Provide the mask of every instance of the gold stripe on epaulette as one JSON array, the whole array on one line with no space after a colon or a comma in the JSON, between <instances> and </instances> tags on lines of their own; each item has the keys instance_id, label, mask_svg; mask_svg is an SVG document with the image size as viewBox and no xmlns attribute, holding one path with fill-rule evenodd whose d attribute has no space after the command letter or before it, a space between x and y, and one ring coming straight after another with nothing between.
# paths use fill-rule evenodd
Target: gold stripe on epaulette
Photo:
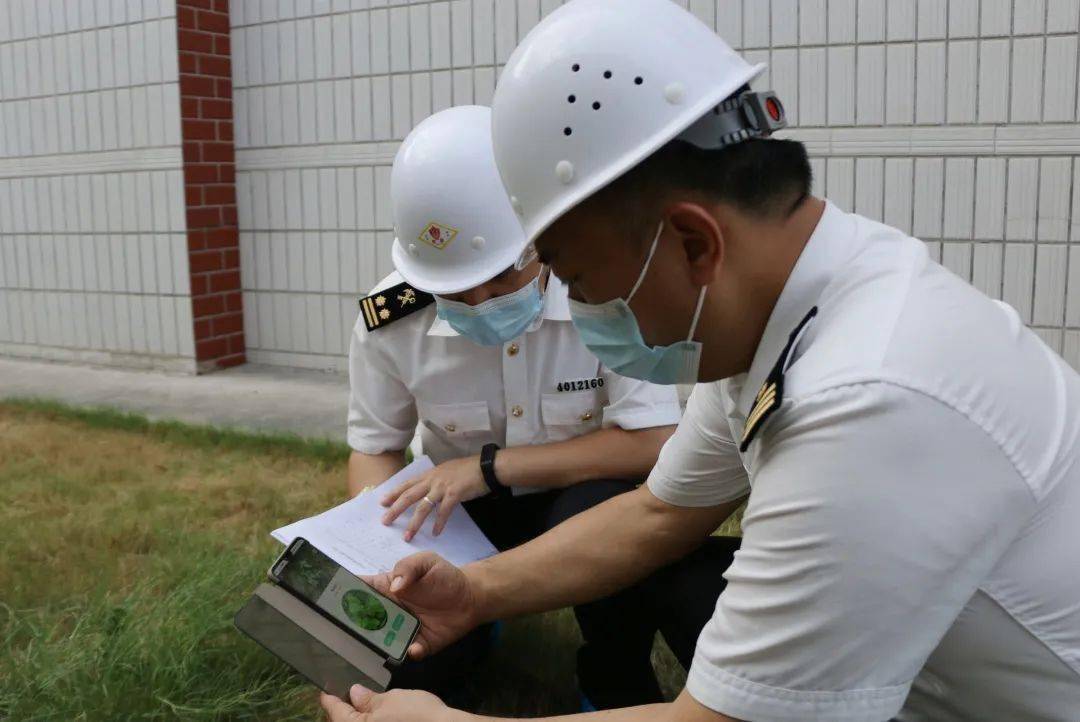
<instances>
[{"instance_id":1,"label":"gold stripe on epaulette","mask_svg":"<svg viewBox=\"0 0 1080 722\"><path fill-rule=\"evenodd\" d=\"M815 305L789 335L787 343L774 366L755 396L755 401L748 414L739 448L740 452L746 452L756 433L774 411L780 407L783 401L784 379L791 353L800 336L802 331L819 310Z\"/></svg>"},{"instance_id":2,"label":"gold stripe on epaulette","mask_svg":"<svg viewBox=\"0 0 1080 722\"><path fill-rule=\"evenodd\" d=\"M767 383L762 385L758 392L756 396L756 400L760 401L763 396L767 393L771 391L775 392L776 388L776 383Z\"/></svg>"},{"instance_id":3,"label":"gold stripe on epaulette","mask_svg":"<svg viewBox=\"0 0 1080 722\"><path fill-rule=\"evenodd\" d=\"M774 382L763 386L759 392L757 402L751 411L744 426L743 441L750 435L762 416L774 406L777 398L777 384Z\"/></svg>"},{"instance_id":4,"label":"gold stripe on epaulette","mask_svg":"<svg viewBox=\"0 0 1080 722\"><path fill-rule=\"evenodd\" d=\"M359 302L360 307L362 311L366 325L369 327L371 326L371 320L370 315L367 308L365 304L365 298L361 298Z\"/></svg>"},{"instance_id":5,"label":"gold stripe on epaulette","mask_svg":"<svg viewBox=\"0 0 1080 722\"><path fill-rule=\"evenodd\" d=\"M764 404L773 399L777 396L778 388L776 382L771 382L765 387L763 389L758 399L758 404Z\"/></svg>"},{"instance_id":6,"label":"gold stripe on epaulette","mask_svg":"<svg viewBox=\"0 0 1080 722\"><path fill-rule=\"evenodd\" d=\"M380 325L380 322L374 308L374 306L370 298L364 298L361 303L365 313L366 319L367 317L369 327L374 328Z\"/></svg>"},{"instance_id":7,"label":"gold stripe on epaulette","mask_svg":"<svg viewBox=\"0 0 1080 722\"><path fill-rule=\"evenodd\" d=\"M763 404L756 407L747 421L744 431L744 437L749 434L765 414L774 406L775 396L769 398L769 400Z\"/></svg>"},{"instance_id":8,"label":"gold stripe on epaulette","mask_svg":"<svg viewBox=\"0 0 1080 722\"><path fill-rule=\"evenodd\" d=\"M751 418L756 411L775 399L778 390L776 382L770 382L763 386L758 395L754 407L751 411Z\"/></svg>"},{"instance_id":9,"label":"gold stripe on epaulette","mask_svg":"<svg viewBox=\"0 0 1080 722\"><path fill-rule=\"evenodd\" d=\"M365 319L369 328L373 325L373 321L371 312L368 307L367 298L361 300L361 307L364 313Z\"/></svg>"},{"instance_id":10,"label":"gold stripe on epaulette","mask_svg":"<svg viewBox=\"0 0 1080 722\"><path fill-rule=\"evenodd\" d=\"M767 412L773 408L773 403L771 402L765 406L756 408L755 412L747 422L744 430L743 439L747 439Z\"/></svg>"}]
</instances>

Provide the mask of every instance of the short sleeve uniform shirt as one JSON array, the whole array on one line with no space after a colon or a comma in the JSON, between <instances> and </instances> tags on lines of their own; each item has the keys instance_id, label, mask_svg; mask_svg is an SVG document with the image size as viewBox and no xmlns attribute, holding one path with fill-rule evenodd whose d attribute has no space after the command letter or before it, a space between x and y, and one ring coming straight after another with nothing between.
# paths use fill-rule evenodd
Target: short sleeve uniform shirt
<instances>
[{"instance_id":1,"label":"short sleeve uniform shirt","mask_svg":"<svg viewBox=\"0 0 1080 722\"><path fill-rule=\"evenodd\" d=\"M983 295L932 260L922 242L829 204L776 304L748 374L695 388L681 426L663 450L648 485L656 497L676 505L711 506L749 494L742 547L727 573L728 584L700 638L687 687L698 702L735 718L754 720L1080 720L1080 376L1023 324L1014 310Z\"/></svg>"}]
</instances>

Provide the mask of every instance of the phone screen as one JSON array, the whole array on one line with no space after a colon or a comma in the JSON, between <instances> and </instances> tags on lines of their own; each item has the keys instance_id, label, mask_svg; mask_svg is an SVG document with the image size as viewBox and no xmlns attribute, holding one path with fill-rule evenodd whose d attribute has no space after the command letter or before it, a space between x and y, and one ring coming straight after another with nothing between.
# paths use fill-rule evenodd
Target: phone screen
<instances>
[{"instance_id":1,"label":"phone screen","mask_svg":"<svg viewBox=\"0 0 1080 722\"><path fill-rule=\"evenodd\" d=\"M395 661L401 661L419 625L418 620L411 614L360 580L303 539L296 539L283 560L272 569L280 584L309 603L319 608Z\"/></svg>"}]
</instances>

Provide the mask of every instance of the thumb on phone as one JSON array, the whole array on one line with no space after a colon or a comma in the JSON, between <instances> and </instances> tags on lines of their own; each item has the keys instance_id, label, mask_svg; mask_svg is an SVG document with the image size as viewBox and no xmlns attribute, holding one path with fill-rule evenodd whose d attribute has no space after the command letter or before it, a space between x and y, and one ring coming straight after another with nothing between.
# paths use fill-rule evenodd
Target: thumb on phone
<instances>
[{"instance_id":1,"label":"thumb on phone","mask_svg":"<svg viewBox=\"0 0 1080 722\"><path fill-rule=\"evenodd\" d=\"M390 593L398 593L405 589L423 576L442 559L438 555L432 552L422 552L400 560L389 574L390 580L389 589Z\"/></svg>"}]
</instances>

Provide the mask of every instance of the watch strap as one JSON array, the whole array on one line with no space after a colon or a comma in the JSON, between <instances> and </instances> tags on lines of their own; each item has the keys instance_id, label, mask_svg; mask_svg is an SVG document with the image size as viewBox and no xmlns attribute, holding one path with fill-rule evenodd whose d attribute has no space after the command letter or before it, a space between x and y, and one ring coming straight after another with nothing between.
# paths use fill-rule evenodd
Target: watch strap
<instances>
[{"instance_id":1,"label":"watch strap","mask_svg":"<svg viewBox=\"0 0 1080 722\"><path fill-rule=\"evenodd\" d=\"M494 495L505 495L509 492L509 488L500 483L495 473L494 465L496 453L499 449L498 445L494 443L490 443L483 446L480 456L480 469L484 480L489 489L490 493Z\"/></svg>"}]
</instances>

